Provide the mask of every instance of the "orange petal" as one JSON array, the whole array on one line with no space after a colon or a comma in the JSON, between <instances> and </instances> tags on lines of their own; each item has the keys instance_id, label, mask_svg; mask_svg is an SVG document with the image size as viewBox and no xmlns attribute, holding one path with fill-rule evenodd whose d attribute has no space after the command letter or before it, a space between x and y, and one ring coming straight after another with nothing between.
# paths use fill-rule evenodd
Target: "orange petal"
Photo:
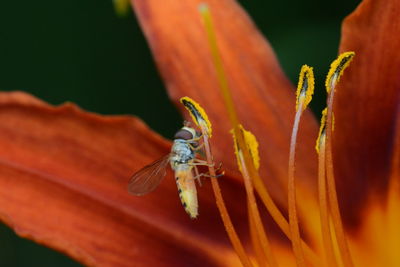
<instances>
[{"instance_id":1,"label":"orange petal","mask_svg":"<svg viewBox=\"0 0 400 267\"><path fill-rule=\"evenodd\" d=\"M395 135L393 141L393 153L391 165L391 177L389 183L389 191L385 202L381 201L374 194L367 199L367 204L368 208L362 211L363 220L360 228L356 235L351 236L350 242L356 265L357 266L400 266L400 255L397 248L400 247L400 230L399 226L400 216L399 210L400 206L400 103L397 109L397 113L395 131Z\"/></svg>"},{"instance_id":2,"label":"orange petal","mask_svg":"<svg viewBox=\"0 0 400 267\"><path fill-rule=\"evenodd\" d=\"M198 220L190 220L179 201L175 182L169 174L157 190L145 197L137 197L127 194L127 183L132 173L146 164L169 152L171 143L149 130L139 119L126 116L102 116L85 112L72 104L54 107L23 93L0 93L0 218L13 228L18 234L66 253L84 264L100 266L188 266L213 266L228 262L229 265L238 263L237 257L232 250L221 224L208 181L199 190L200 215ZM226 198L231 203L235 200L245 202L244 194L232 180L224 179ZM234 219L246 216L243 206L229 207ZM244 222L238 222L239 229L244 230Z\"/></svg>"},{"instance_id":3,"label":"orange petal","mask_svg":"<svg viewBox=\"0 0 400 267\"><path fill-rule=\"evenodd\" d=\"M234 0L209 0L208 4L215 24L218 44L239 117L244 127L256 135L260 143L261 172L275 195L287 201L282 191L286 189L287 165L288 160L290 137L296 101L293 87L284 75L270 46L262 36L248 16ZM222 160L226 169L237 170L233 149L233 145L229 132L231 128L218 85L206 35L198 9L201 0L166 1L152 0L132 0L134 8L148 40L172 100L177 103L179 98L186 95L198 101L207 112L213 124L214 133L212 141L215 145L214 153L217 160ZM310 113L306 112L300 132L298 151L297 173L300 179L306 180L316 173L316 155L312 150L317 134L317 124Z\"/></svg>"},{"instance_id":4,"label":"orange petal","mask_svg":"<svg viewBox=\"0 0 400 267\"><path fill-rule=\"evenodd\" d=\"M399 36L400 24L400 3L396 0L380 1L366 0L344 21L340 51L354 51L356 55L350 67L345 72L337 90L335 107L334 156L334 163L336 175L338 181L337 185L341 200L341 206L345 208L345 220L349 223L356 223L360 207L365 201L369 191L386 192L390 169L392 146L396 113L396 107L399 103L400 98L400 40Z\"/></svg>"}]
</instances>

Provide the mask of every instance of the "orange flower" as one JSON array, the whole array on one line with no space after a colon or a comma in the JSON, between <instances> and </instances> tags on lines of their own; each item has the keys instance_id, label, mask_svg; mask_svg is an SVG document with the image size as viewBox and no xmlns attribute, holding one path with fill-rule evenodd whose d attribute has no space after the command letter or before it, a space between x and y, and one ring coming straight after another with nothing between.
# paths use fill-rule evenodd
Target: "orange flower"
<instances>
[{"instance_id":1,"label":"orange flower","mask_svg":"<svg viewBox=\"0 0 400 267\"><path fill-rule=\"evenodd\" d=\"M241 264L231 245L221 222L210 184L206 181L199 191L200 217L192 222L180 205L174 180L166 179L154 193L141 197L131 197L125 189L132 172L169 152L171 143L151 131L138 119L127 116L101 116L85 112L70 103L54 108L26 93L0 93L0 154L0 217L20 235L64 252L84 264L100 266L233 266ZM397 0L379 1L366 0L344 22L340 51L355 51L357 55L338 85L335 97L332 147L334 168L340 209L352 260L358 266L396 266L400 264L398 253L400 231L396 224L399 220L400 136L400 60L399 17L400 5ZM233 143L229 131L232 127L224 103L205 32L198 10L199 0L175 1L131 0L148 39L172 100L177 103L179 98L186 95L198 101L206 111L213 126L212 146L215 160L223 162L226 175L219 180L228 211L248 256L253 260L265 257L256 245L250 250L251 243L265 247L262 237L252 243L257 222L251 217L249 230L246 193L236 163ZM259 145L260 163L259 174L275 202L286 215L289 149L296 101L293 88L282 72L271 48L237 4L230 0L209 0L215 25L217 43L239 121L257 137ZM319 263L324 265L327 251L322 242L317 190L318 159L314 149L318 128L315 118L307 109L303 115L296 147L296 170L297 212L300 222L301 236ZM272 249L272 254L279 266L290 266L296 264L289 241L282 234L259 202L260 212ZM344 260L340 237L333 245ZM307 248L303 245L306 264L310 264ZM327 261L327 266L335 266L335 262ZM261 186L253 180L256 190Z\"/></svg>"}]
</instances>

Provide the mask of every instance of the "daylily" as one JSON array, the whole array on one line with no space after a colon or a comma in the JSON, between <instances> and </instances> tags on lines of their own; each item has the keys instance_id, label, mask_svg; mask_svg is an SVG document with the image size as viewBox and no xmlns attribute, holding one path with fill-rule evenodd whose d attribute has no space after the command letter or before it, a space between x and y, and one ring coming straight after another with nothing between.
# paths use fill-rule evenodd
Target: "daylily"
<instances>
[{"instance_id":1,"label":"daylily","mask_svg":"<svg viewBox=\"0 0 400 267\"><path fill-rule=\"evenodd\" d=\"M171 142L153 132L137 118L129 116L102 116L84 111L69 103L55 108L24 92L0 93L0 218L20 235L61 251L87 265L110 266L237 266L241 263L226 234L208 180L199 189L199 218L191 221L181 206L174 180L167 177L157 190L143 197L133 197L127 193L127 183L131 174L145 165L169 153ZM399 180L400 176L400 37L400 2L396 0L379 1L365 0L343 23L340 51L356 51L356 57L343 76L336 90L334 110L334 129L332 138L333 162L340 210L352 260L356 266L400 266L400 257L397 252L400 242ZM242 176L237 167L229 122L204 27L198 11L199 0L174 1L132 0L133 7L140 21L172 100L180 107L189 121L189 115L177 101L185 95L197 100L207 113L213 126L213 134L210 140L215 161L222 162L226 174L219 181L228 211L249 258L254 262L259 252L249 250L254 222L248 223L247 203ZM214 21L218 47L238 118L245 129L251 131L258 140L260 160L259 174L276 203L286 215L289 148L296 102L294 88L283 74L271 48L242 9L232 0L209 0L208 4ZM296 147L296 186L301 236L322 264L334 266L333 262L325 261L325 251L321 241L317 180L318 158L314 148L318 133L318 121L307 109L303 115ZM281 233L264 209L260 209L276 262L281 266L294 266L296 262L290 243Z\"/></svg>"}]
</instances>

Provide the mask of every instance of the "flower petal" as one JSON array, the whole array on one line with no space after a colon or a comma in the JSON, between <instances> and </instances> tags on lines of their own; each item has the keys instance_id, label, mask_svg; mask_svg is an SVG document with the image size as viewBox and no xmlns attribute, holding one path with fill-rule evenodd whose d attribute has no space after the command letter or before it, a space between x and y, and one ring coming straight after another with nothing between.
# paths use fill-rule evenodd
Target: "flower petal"
<instances>
[{"instance_id":1,"label":"flower petal","mask_svg":"<svg viewBox=\"0 0 400 267\"><path fill-rule=\"evenodd\" d=\"M349 16L345 19L342 30L342 36L340 51L354 51L356 55L350 67L345 72L337 90L334 111L335 115L334 150L334 163L336 176L338 180L337 188L341 198L341 206L345 208L345 220L349 223L356 223L360 207L364 203L369 191L386 192L390 169L396 110L400 98L400 38L398 38L400 29L400 5L398 0L378 1L366 0Z\"/></svg>"},{"instance_id":2,"label":"flower petal","mask_svg":"<svg viewBox=\"0 0 400 267\"><path fill-rule=\"evenodd\" d=\"M66 253L87 265L106 266L188 266L215 266L223 263L238 264L237 256L232 251L217 212L208 181L199 190L200 215L198 220L190 220L180 203L174 180L167 177L156 191L146 196L138 197L127 194L127 184L132 172L169 152L171 143L149 130L139 119L126 116L102 116L84 112L72 104L54 107L23 93L0 93L0 218L13 228L18 234ZM230 203L239 198L245 203L244 195L233 181L224 179L226 196ZM229 208L235 218L246 216L244 204ZM245 222L239 222L238 227L243 231Z\"/></svg>"},{"instance_id":3,"label":"flower petal","mask_svg":"<svg viewBox=\"0 0 400 267\"><path fill-rule=\"evenodd\" d=\"M256 28L248 16L234 0L211 0L206 2L210 9L216 29L218 43L229 84L240 120L246 129L254 133L260 142L261 172L266 179L274 195L286 199L281 190L286 190L287 171L290 137L296 102L294 89L281 70L274 53L269 45ZM233 145L229 132L231 128L219 88L204 27L198 9L201 0L165 1L152 0L142 1L132 0L134 8L148 40L172 100L177 103L179 98L186 95L198 101L208 114L213 125L214 133L213 138L215 158L223 162L226 169L237 170L233 149ZM312 115L306 111L301 128L298 149L297 173L299 177L306 180L316 174L316 154L312 151L317 135L317 125Z\"/></svg>"}]
</instances>

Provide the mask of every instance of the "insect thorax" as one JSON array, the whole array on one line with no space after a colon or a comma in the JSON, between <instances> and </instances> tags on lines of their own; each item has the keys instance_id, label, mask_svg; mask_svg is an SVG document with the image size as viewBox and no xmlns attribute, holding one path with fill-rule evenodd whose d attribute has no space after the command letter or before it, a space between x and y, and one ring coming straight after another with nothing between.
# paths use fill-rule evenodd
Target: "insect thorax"
<instances>
[{"instance_id":1,"label":"insect thorax","mask_svg":"<svg viewBox=\"0 0 400 267\"><path fill-rule=\"evenodd\" d=\"M194 152L187 141L188 140L179 139L175 139L171 150L172 154L171 159L170 157L171 166L174 170L175 169L177 165L183 164L187 164L193 160L195 156Z\"/></svg>"}]
</instances>

